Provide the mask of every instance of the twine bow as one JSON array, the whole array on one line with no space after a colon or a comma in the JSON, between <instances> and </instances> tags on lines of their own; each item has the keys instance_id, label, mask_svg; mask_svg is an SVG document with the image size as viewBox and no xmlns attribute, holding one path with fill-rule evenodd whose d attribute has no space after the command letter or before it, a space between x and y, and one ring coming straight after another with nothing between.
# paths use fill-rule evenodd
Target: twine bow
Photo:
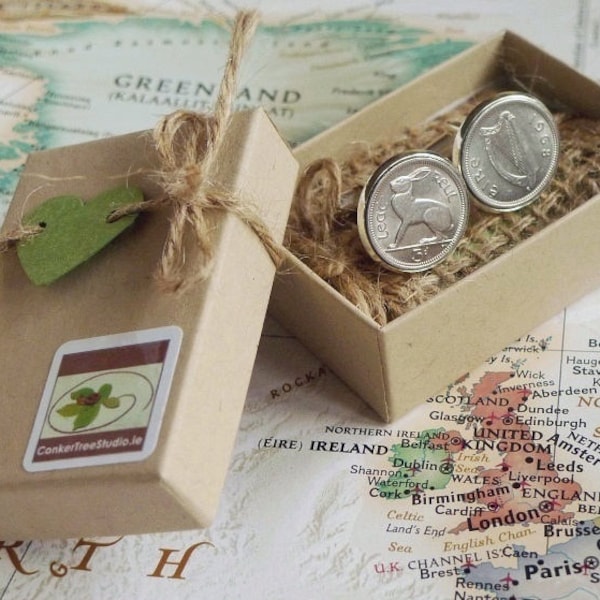
<instances>
[{"instance_id":1,"label":"twine bow","mask_svg":"<svg viewBox=\"0 0 600 600\"><path fill-rule=\"evenodd\" d=\"M160 120L153 131L153 138L160 162L159 183L164 191L163 196L126 206L110 214L109 221L114 221L128 214L155 210L165 206L172 206L173 211L168 232L155 276L159 289L170 292L182 292L195 282L205 279L210 273L214 253L207 211L221 210L235 215L257 235L277 267L281 261L280 245L274 240L265 224L249 204L241 201L228 191L212 182L210 178L231 118L241 60L258 23L258 17L255 11L241 11L234 21L228 56L213 113L208 115L184 110L176 111ZM39 234L41 229L21 226L0 238L0 252L20 241ZM186 263L185 245L189 229L194 237L199 249L198 257L192 265Z\"/></svg>"},{"instance_id":2,"label":"twine bow","mask_svg":"<svg viewBox=\"0 0 600 600\"><path fill-rule=\"evenodd\" d=\"M159 175L165 197L126 207L112 215L113 221L128 213L149 210L169 204L173 206L173 215L155 278L161 289L172 292L181 292L191 284L206 278L210 272L214 251L211 241L207 211L215 209L233 213L256 234L277 267L281 261L280 245L274 240L266 226L249 205L238 200L232 194L211 182L210 176L231 117L241 59L257 25L257 13L241 11L234 21L227 62L213 113L206 115L190 111L179 110L163 118L154 129L153 134L162 169ZM188 226L200 247L198 260L191 268L186 264L185 241Z\"/></svg>"}]
</instances>

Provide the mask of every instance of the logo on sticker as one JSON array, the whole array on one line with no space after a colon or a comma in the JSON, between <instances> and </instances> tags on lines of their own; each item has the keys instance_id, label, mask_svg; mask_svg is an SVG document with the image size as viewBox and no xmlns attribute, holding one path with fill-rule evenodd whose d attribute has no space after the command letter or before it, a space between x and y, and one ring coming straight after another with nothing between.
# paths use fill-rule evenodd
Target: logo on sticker
<instances>
[{"instance_id":1,"label":"logo on sticker","mask_svg":"<svg viewBox=\"0 0 600 600\"><path fill-rule=\"evenodd\" d=\"M155 448L181 342L181 330L175 326L69 342L61 347L55 355L29 443L24 462L25 469L32 471L95 465L142 460L151 454Z\"/></svg>"}]
</instances>

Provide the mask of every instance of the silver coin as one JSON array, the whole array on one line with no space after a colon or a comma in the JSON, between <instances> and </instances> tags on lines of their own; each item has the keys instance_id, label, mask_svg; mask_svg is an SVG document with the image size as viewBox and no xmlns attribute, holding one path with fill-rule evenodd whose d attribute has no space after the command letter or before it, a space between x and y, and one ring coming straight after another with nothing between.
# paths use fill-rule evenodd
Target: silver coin
<instances>
[{"instance_id":1,"label":"silver coin","mask_svg":"<svg viewBox=\"0 0 600 600\"><path fill-rule=\"evenodd\" d=\"M474 109L464 122L455 140L453 151L453 161L459 168L474 199L482 208L494 212L501 212L517 210L533 202L551 182L557 167L559 152L559 134L551 113L542 102L530 95L518 92L507 92L483 103Z\"/></svg>"},{"instance_id":2,"label":"silver coin","mask_svg":"<svg viewBox=\"0 0 600 600\"><path fill-rule=\"evenodd\" d=\"M469 205L467 189L457 170L449 160L430 152L414 152L392 158L379 167L369 180L362 192L357 208L357 222L362 243L370 256L392 270L402 272L419 272L429 269L443 260L454 250L465 231L468 219Z\"/></svg>"}]
</instances>

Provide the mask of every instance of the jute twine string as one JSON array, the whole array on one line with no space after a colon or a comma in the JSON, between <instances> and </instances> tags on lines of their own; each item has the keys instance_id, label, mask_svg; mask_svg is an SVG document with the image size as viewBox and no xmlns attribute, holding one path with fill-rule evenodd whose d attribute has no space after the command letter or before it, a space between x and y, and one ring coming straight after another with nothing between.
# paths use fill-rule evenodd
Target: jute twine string
<instances>
[{"instance_id":1,"label":"jute twine string","mask_svg":"<svg viewBox=\"0 0 600 600\"><path fill-rule=\"evenodd\" d=\"M210 272L214 251L210 233L209 211L220 210L234 214L256 234L277 266L280 262L280 249L263 222L248 205L240 201L228 191L215 184L210 177L231 117L241 59L258 23L257 13L252 11L239 13L235 20L230 43L229 54L213 113L206 115L190 111L179 110L163 118L155 127L153 135L162 168L158 180L166 197L124 207L122 211L113 213L113 219L135 212L159 208L166 204L173 204L174 212L155 278L161 289L171 292L181 292L197 281L204 279ZM185 240L189 226L199 248L199 255L190 268L186 263Z\"/></svg>"},{"instance_id":2,"label":"jute twine string","mask_svg":"<svg viewBox=\"0 0 600 600\"><path fill-rule=\"evenodd\" d=\"M272 237L267 227L249 204L245 203L211 179L225 134L231 119L241 61L258 22L257 12L239 12L234 22L227 61L213 113L208 115L182 110L175 111L159 121L153 131L153 139L160 163L160 170L155 174L165 195L138 203L133 203L111 213L108 220L113 221L130 214L155 210L165 207L172 207L173 211L167 236L155 275L159 289L168 292L183 292L193 283L205 279L210 272L214 253L209 214L216 210L234 214L255 233L276 265L281 263L281 247ZM0 237L0 251L44 231L37 227L21 227ZM198 256L192 261L186 260L186 240L189 231L198 247Z\"/></svg>"},{"instance_id":3,"label":"jute twine string","mask_svg":"<svg viewBox=\"0 0 600 600\"><path fill-rule=\"evenodd\" d=\"M34 237L43 231L43 228L39 226L27 226L21 225L16 228L0 236L0 253L4 252L20 242Z\"/></svg>"},{"instance_id":4,"label":"jute twine string","mask_svg":"<svg viewBox=\"0 0 600 600\"><path fill-rule=\"evenodd\" d=\"M555 114L561 137L561 155L557 173L551 187L529 207L513 213L489 214L472 208L468 230L456 249L443 263L428 271L417 274L399 274L388 271L370 259L362 247L356 225L356 203L359 193L373 171L385 160L398 153L430 146L441 138L456 135L455 127L483 97L479 96L470 100L457 109L430 122L407 130L395 140L373 145L360 145L342 164L328 158L311 163L299 179L286 237L286 245L316 273L372 319L382 325L410 311L579 206L594 195L600 193L600 122L566 114Z\"/></svg>"}]
</instances>

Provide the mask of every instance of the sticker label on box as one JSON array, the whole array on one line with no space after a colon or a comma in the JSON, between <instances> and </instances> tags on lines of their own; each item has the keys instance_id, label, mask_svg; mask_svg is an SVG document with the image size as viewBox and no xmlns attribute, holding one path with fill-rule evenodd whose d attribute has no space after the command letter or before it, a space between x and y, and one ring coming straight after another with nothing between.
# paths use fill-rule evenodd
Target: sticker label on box
<instances>
[{"instance_id":1,"label":"sticker label on box","mask_svg":"<svg viewBox=\"0 0 600 600\"><path fill-rule=\"evenodd\" d=\"M174 326L71 341L62 345L55 354L29 441L23 464L25 469L32 472L77 467L102 465L144 460L155 450L182 339L182 330Z\"/></svg>"}]
</instances>

